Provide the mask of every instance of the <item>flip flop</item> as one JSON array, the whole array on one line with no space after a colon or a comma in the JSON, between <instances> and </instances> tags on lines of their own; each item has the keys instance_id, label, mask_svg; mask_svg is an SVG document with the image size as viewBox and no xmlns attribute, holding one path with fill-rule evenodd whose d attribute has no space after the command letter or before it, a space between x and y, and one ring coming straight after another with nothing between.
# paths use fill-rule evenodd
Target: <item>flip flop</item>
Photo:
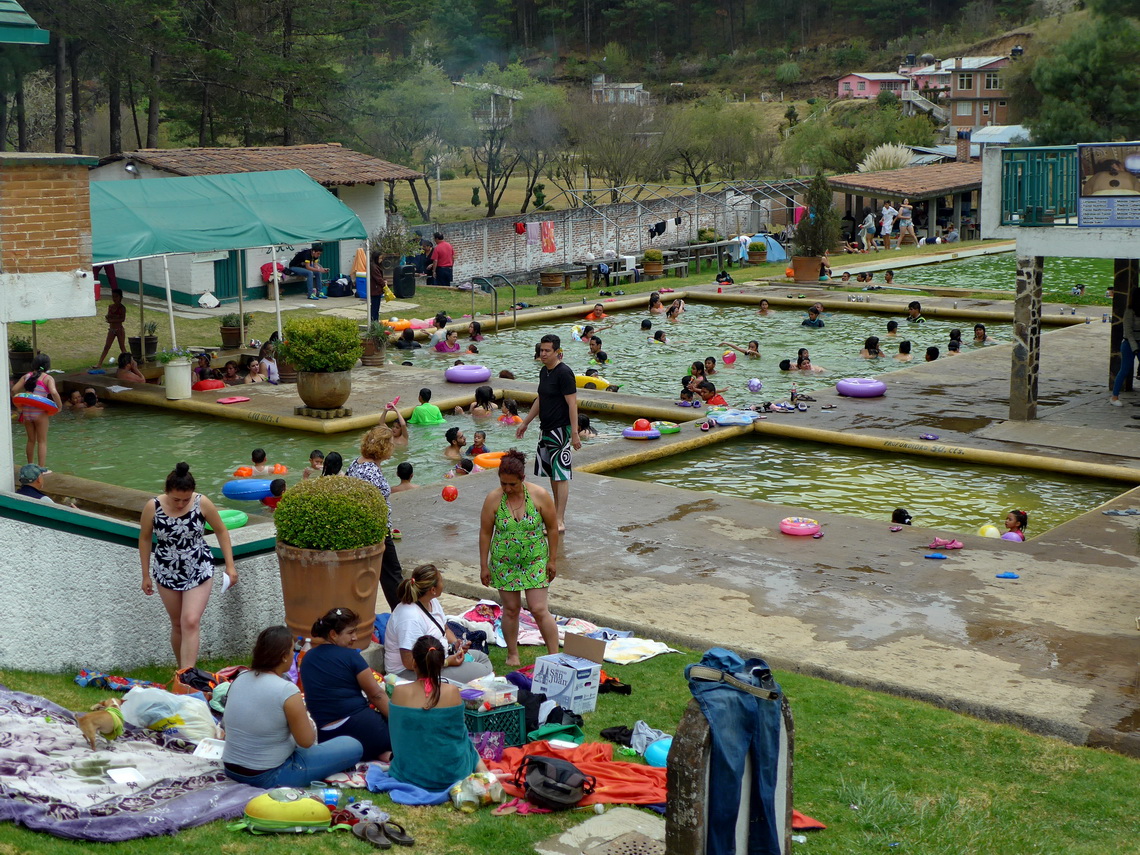
<instances>
[{"instance_id":1,"label":"flip flop","mask_svg":"<svg viewBox=\"0 0 1140 855\"><path fill-rule=\"evenodd\" d=\"M824 537L824 532L821 530L812 534L812 539L820 539Z\"/></svg>"},{"instance_id":2,"label":"flip flop","mask_svg":"<svg viewBox=\"0 0 1140 855\"><path fill-rule=\"evenodd\" d=\"M837 408L836 405L832 404L828 404L821 406L820 410L833 410Z\"/></svg>"},{"instance_id":3,"label":"flip flop","mask_svg":"<svg viewBox=\"0 0 1140 855\"><path fill-rule=\"evenodd\" d=\"M889 531L893 533L898 533L896 532L902 531L903 527L898 525L893 525L889 527Z\"/></svg>"},{"instance_id":4,"label":"flip flop","mask_svg":"<svg viewBox=\"0 0 1140 855\"><path fill-rule=\"evenodd\" d=\"M380 849L391 849L392 843L384 833L382 826L372 821L368 822L360 822L351 827L353 834L360 839L370 843Z\"/></svg>"},{"instance_id":5,"label":"flip flop","mask_svg":"<svg viewBox=\"0 0 1140 855\"><path fill-rule=\"evenodd\" d=\"M389 820L385 822L380 823L380 829L383 833L392 843L402 846L413 846L415 842L413 837L406 833L405 828L398 823Z\"/></svg>"},{"instance_id":6,"label":"flip flop","mask_svg":"<svg viewBox=\"0 0 1140 855\"><path fill-rule=\"evenodd\" d=\"M1019 574L1007 571L1002 573L996 574L995 578L1002 579L1019 579Z\"/></svg>"},{"instance_id":7,"label":"flip flop","mask_svg":"<svg viewBox=\"0 0 1140 855\"><path fill-rule=\"evenodd\" d=\"M924 555L924 558L928 559L932 559L941 560L949 557L941 553L932 553Z\"/></svg>"},{"instance_id":8,"label":"flip flop","mask_svg":"<svg viewBox=\"0 0 1140 855\"><path fill-rule=\"evenodd\" d=\"M939 436L934 434L924 433L925 434L920 434L919 438L922 440L931 441L937 441L939 438Z\"/></svg>"}]
</instances>

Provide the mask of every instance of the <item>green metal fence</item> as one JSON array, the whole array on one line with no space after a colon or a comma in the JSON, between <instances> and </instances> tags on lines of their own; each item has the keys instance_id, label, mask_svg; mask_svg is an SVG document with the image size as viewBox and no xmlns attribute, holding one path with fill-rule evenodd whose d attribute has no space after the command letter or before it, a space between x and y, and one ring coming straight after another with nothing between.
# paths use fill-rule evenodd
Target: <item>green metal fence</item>
<instances>
[{"instance_id":1,"label":"green metal fence","mask_svg":"<svg viewBox=\"0 0 1140 855\"><path fill-rule=\"evenodd\" d=\"M1054 147L1013 147L1002 150L1001 179L1001 224L1007 226L1039 227L1077 223L1078 169L1077 146L1058 146Z\"/></svg>"}]
</instances>

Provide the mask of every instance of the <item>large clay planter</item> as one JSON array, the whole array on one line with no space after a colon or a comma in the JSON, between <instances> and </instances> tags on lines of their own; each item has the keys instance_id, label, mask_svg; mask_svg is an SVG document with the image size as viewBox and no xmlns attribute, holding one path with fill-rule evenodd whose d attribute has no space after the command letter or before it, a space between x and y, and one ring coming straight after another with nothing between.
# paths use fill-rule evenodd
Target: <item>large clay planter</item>
<instances>
[{"instance_id":1,"label":"large clay planter","mask_svg":"<svg viewBox=\"0 0 1140 855\"><path fill-rule=\"evenodd\" d=\"M276 547L284 602L286 623L294 636L309 637L314 622L332 608L350 608L359 615L357 648L365 649L371 640L382 559L385 546L384 542L358 549L331 551L303 549L278 541Z\"/></svg>"},{"instance_id":2,"label":"large clay planter","mask_svg":"<svg viewBox=\"0 0 1140 855\"><path fill-rule=\"evenodd\" d=\"M278 365L279 383L293 383L297 382L298 372L296 368L290 364L278 358Z\"/></svg>"},{"instance_id":3,"label":"large clay planter","mask_svg":"<svg viewBox=\"0 0 1140 855\"><path fill-rule=\"evenodd\" d=\"M748 251L747 255L749 263L755 265L763 264L767 262L767 250L762 251Z\"/></svg>"},{"instance_id":4,"label":"large clay planter","mask_svg":"<svg viewBox=\"0 0 1140 855\"><path fill-rule=\"evenodd\" d=\"M157 335L147 335L140 339L140 337L128 337L128 346L132 355L140 364L153 361L157 351L158 341Z\"/></svg>"},{"instance_id":5,"label":"large clay planter","mask_svg":"<svg viewBox=\"0 0 1140 855\"><path fill-rule=\"evenodd\" d=\"M241 348L242 342L241 327L237 326L233 327L225 326L220 326L220 334L223 348L232 349Z\"/></svg>"},{"instance_id":6,"label":"large clay planter","mask_svg":"<svg viewBox=\"0 0 1140 855\"><path fill-rule=\"evenodd\" d=\"M664 272L664 261L643 261L643 271L646 276L661 276Z\"/></svg>"},{"instance_id":7,"label":"large clay planter","mask_svg":"<svg viewBox=\"0 0 1140 855\"><path fill-rule=\"evenodd\" d=\"M297 371L297 389L299 397L309 407L316 409L334 409L342 406L348 399L351 393L351 371L329 372L317 372Z\"/></svg>"},{"instance_id":8,"label":"large clay planter","mask_svg":"<svg viewBox=\"0 0 1140 855\"><path fill-rule=\"evenodd\" d=\"M818 283L820 267L822 260L820 256L810 257L792 256L792 264L794 275L794 281L797 283Z\"/></svg>"},{"instance_id":9,"label":"large clay planter","mask_svg":"<svg viewBox=\"0 0 1140 855\"><path fill-rule=\"evenodd\" d=\"M31 371L34 357L34 352L30 351L9 351L9 363L11 376L16 377L21 376Z\"/></svg>"},{"instance_id":10,"label":"large clay planter","mask_svg":"<svg viewBox=\"0 0 1140 855\"><path fill-rule=\"evenodd\" d=\"M381 367L385 364L386 358L386 346L378 344L375 339L369 338L364 338L364 350L361 359L362 366L371 367Z\"/></svg>"},{"instance_id":11,"label":"large clay planter","mask_svg":"<svg viewBox=\"0 0 1140 855\"><path fill-rule=\"evenodd\" d=\"M562 272L540 272L540 282L541 286L547 289L554 290L563 289L565 282Z\"/></svg>"}]
</instances>

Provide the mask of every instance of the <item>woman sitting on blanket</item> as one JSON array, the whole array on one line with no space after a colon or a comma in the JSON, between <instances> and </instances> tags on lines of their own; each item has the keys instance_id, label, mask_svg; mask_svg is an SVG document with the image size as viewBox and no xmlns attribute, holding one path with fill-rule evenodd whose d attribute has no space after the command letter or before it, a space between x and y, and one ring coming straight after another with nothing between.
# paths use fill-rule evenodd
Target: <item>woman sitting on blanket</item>
<instances>
[{"instance_id":1,"label":"woman sitting on blanket","mask_svg":"<svg viewBox=\"0 0 1140 855\"><path fill-rule=\"evenodd\" d=\"M464 723L464 707L459 688L441 680L441 673L446 655L443 642L431 635L423 635L415 642L411 650L415 677L414 682L398 685L392 690L389 721L394 756L389 771L390 777L432 792L442 791L476 771L486 771L486 767L476 752Z\"/></svg>"},{"instance_id":2,"label":"woman sitting on blanket","mask_svg":"<svg viewBox=\"0 0 1140 855\"><path fill-rule=\"evenodd\" d=\"M287 626L275 626L263 630L258 637L252 655L251 670L238 676L229 689L223 721L226 734L223 761L226 774L237 781L266 789L278 787L305 787L312 781L353 768L362 758L363 750L360 742L349 736L339 736L318 744L316 731L298 687L283 676L293 663L293 637Z\"/></svg>"},{"instance_id":3,"label":"woman sitting on blanket","mask_svg":"<svg viewBox=\"0 0 1140 855\"><path fill-rule=\"evenodd\" d=\"M425 564L415 568L411 575L401 581L397 590L400 603L394 610L385 631L385 671L404 679L414 679L413 645L423 636L431 636L439 641L443 652L442 677L456 683L466 683L492 673L493 667L488 657L479 651L469 652L467 642L458 643L454 634L446 628L446 619L438 598L443 590L443 576L434 564Z\"/></svg>"}]
</instances>

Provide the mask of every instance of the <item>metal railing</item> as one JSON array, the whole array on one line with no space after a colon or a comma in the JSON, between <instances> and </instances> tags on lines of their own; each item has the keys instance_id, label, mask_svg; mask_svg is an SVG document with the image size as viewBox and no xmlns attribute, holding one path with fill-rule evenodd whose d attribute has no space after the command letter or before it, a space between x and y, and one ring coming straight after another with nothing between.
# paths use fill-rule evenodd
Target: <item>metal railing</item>
<instances>
[{"instance_id":1,"label":"metal railing","mask_svg":"<svg viewBox=\"0 0 1140 855\"><path fill-rule=\"evenodd\" d=\"M1076 145L1049 147L1011 147L1003 149L1001 164L1001 226L1042 227L1058 225L1075 225L1077 221L1078 175L1078 155Z\"/></svg>"},{"instance_id":2,"label":"metal railing","mask_svg":"<svg viewBox=\"0 0 1140 855\"><path fill-rule=\"evenodd\" d=\"M897 93L901 100L910 102L919 109L926 111L942 122L948 122L950 117L949 110L945 107L931 101L924 96L918 90L902 90Z\"/></svg>"},{"instance_id":3,"label":"metal railing","mask_svg":"<svg viewBox=\"0 0 1140 855\"><path fill-rule=\"evenodd\" d=\"M512 291L512 311L514 324L517 328L517 292L515 286L503 275L497 273L486 277L476 277L472 278L471 305L471 318L475 318L475 286L492 295L492 314L494 321L494 332L498 332L498 290L492 281L499 278Z\"/></svg>"}]
</instances>

